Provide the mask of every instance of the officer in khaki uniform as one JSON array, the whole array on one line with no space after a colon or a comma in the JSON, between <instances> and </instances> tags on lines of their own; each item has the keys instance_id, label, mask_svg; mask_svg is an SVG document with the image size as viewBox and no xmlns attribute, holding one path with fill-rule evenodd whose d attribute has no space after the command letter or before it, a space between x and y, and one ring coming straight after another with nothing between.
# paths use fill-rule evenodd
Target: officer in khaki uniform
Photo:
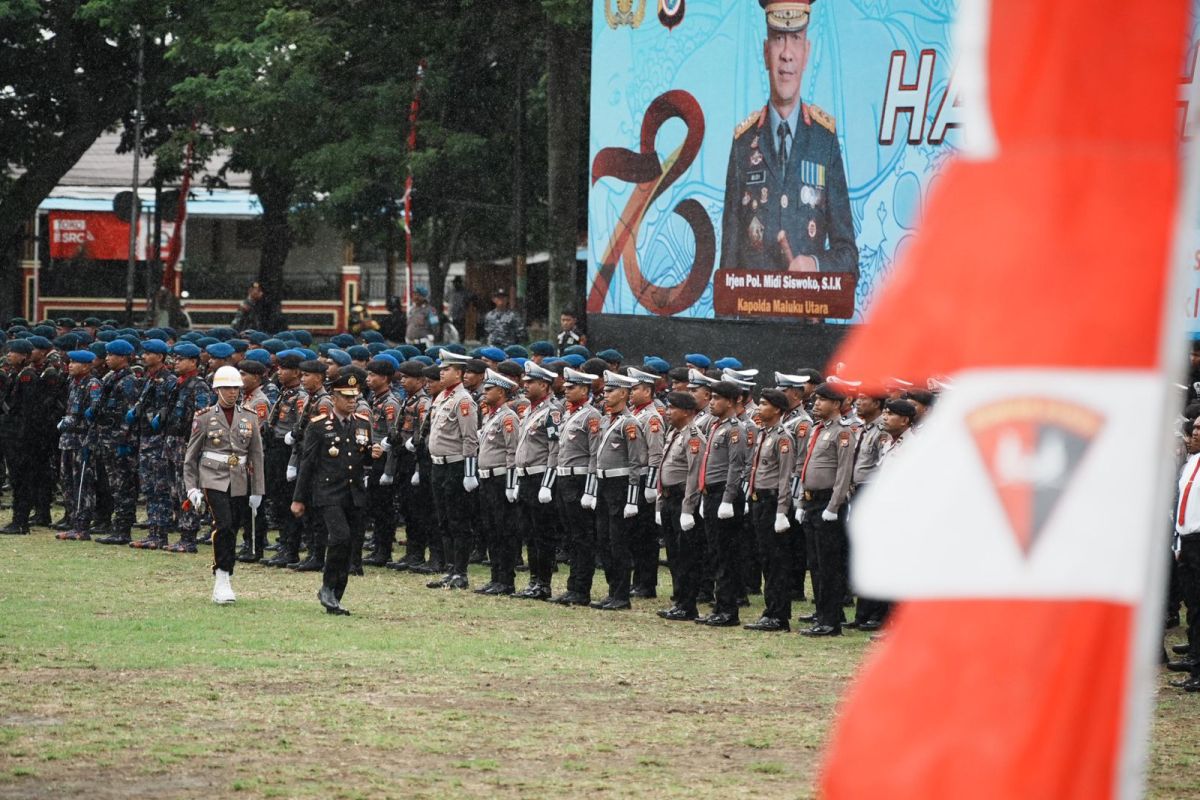
<instances>
[{"instance_id":1,"label":"officer in khaki uniform","mask_svg":"<svg viewBox=\"0 0 1200 800\"><path fill-rule=\"evenodd\" d=\"M782 416L790 406L785 395L777 389L764 389L759 408L762 429L757 436L749 467L748 487L751 520L765 576L764 592L765 608L761 619L742 627L749 630L773 632L790 630L791 603L789 581L789 556L791 488L795 459L795 443L791 435L781 423Z\"/></svg>"},{"instance_id":2,"label":"officer in khaki uniform","mask_svg":"<svg viewBox=\"0 0 1200 800\"><path fill-rule=\"evenodd\" d=\"M195 415L184 461L183 479L188 499L198 511L206 506L210 509L213 521L214 577L213 602L220 604L231 603L236 599L230 583L235 563L236 523L245 513L259 509L265 489L262 439L257 415L236 403L243 383L236 368L222 366L214 375L213 386L218 396L218 404Z\"/></svg>"},{"instance_id":3,"label":"officer in khaki uniform","mask_svg":"<svg viewBox=\"0 0 1200 800\"><path fill-rule=\"evenodd\" d=\"M519 387L516 382L489 368L481 385L481 398L484 404L484 421L481 429L478 468L480 502L479 507L491 557L491 580L474 593L488 595L513 595L515 588L515 555L519 546L518 527L516 456L520 431L520 419L508 403Z\"/></svg>"},{"instance_id":4,"label":"officer in khaki uniform","mask_svg":"<svg viewBox=\"0 0 1200 800\"><path fill-rule=\"evenodd\" d=\"M705 437L695 422L698 406L696 398L687 392L673 392L668 395L668 418L671 429L666 439L659 476L656 512L666 538L668 561L673 577L675 603L671 608L657 612L661 618L672 621L688 621L698 618L697 598L700 588L701 566L706 550L702 527L697 527L696 515L702 500L700 489L701 464L706 446Z\"/></svg>"},{"instance_id":5,"label":"officer in khaki uniform","mask_svg":"<svg viewBox=\"0 0 1200 800\"><path fill-rule=\"evenodd\" d=\"M590 388L597 376L567 368L563 371L565 408L558 441L556 491L562 529L570 539L570 571L565 592L553 598L552 602L564 605L589 605L595 570L595 516L593 511L581 505L586 485L590 483L589 468L593 449L601 428L600 413L589 402Z\"/></svg>"},{"instance_id":6,"label":"officer in khaki uniform","mask_svg":"<svg viewBox=\"0 0 1200 800\"><path fill-rule=\"evenodd\" d=\"M848 544L845 526L846 504L853 476L856 433L840 413L845 395L841 389L827 382L818 386L814 393L813 415L817 418L797 463L802 504L798 514L804 527L813 579L816 616L813 627L801 633L808 636L840 636L843 618L842 605L846 590Z\"/></svg>"},{"instance_id":7,"label":"officer in khaki uniform","mask_svg":"<svg viewBox=\"0 0 1200 800\"><path fill-rule=\"evenodd\" d=\"M648 459L648 466L639 503L639 512L631 546L634 562L631 597L656 598L659 563L659 543L660 527L655 523L658 486L658 474L662 460L667 427L655 402L654 391L658 381L657 375L631 367L627 369L627 376L639 381L630 394L631 412L645 431Z\"/></svg>"},{"instance_id":8,"label":"officer in khaki uniform","mask_svg":"<svg viewBox=\"0 0 1200 800\"><path fill-rule=\"evenodd\" d=\"M343 369L333 384L332 412L309 419L299 450L298 473L291 511L298 518L309 512L319 516L328 537L322 584L317 597L329 614L349 615L341 604L350 571L352 545L360 541L364 529L367 498L366 477L372 461L372 426L369 412L356 410L361 396L362 381L357 370Z\"/></svg>"},{"instance_id":9,"label":"officer in khaki uniform","mask_svg":"<svg viewBox=\"0 0 1200 800\"><path fill-rule=\"evenodd\" d=\"M467 573L471 542L471 531L466 512L467 496L478 489L477 456L479 447L477 406L461 382L465 367L470 359L443 349L440 354L442 363L439 371L443 388L434 401L430 414L427 444L432 463L431 478L434 505L443 537L447 573L443 578L427 583L428 588L468 589L469 583Z\"/></svg>"}]
</instances>

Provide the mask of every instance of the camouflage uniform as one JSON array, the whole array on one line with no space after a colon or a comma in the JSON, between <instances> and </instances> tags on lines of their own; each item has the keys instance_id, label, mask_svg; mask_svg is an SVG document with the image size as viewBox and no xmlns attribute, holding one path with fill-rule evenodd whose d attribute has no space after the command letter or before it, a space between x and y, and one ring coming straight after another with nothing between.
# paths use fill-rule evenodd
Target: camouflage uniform
<instances>
[{"instance_id":1,"label":"camouflage uniform","mask_svg":"<svg viewBox=\"0 0 1200 800\"><path fill-rule=\"evenodd\" d=\"M171 396L176 382L175 377L164 365L155 370L145 373L143 388L134 410L134 419L131 428L139 437L138 462L138 476L146 503L150 539L156 542L165 541L167 531L174 523L174 505L172 501L172 484L175 478L167 455L166 438L163 426L163 418L168 412Z\"/></svg>"},{"instance_id":2,"label":"camouflage uniform","mask_svg":"<svg viewBox=\"0 0 1200 800\"><path fill-rule=\"evenodd\" d=\"M138 378L130 368L126 367L111 372L104 378L101 403L97 418L97 442L114 505L113 524L113 543L120 539L127 539L136 517L137 483L137 435L125 422L126 413L137 404L141 388Z\"/></svg>"},{"instance_id":3,"label":"camouflage uniform","mask_svg":"<svg viewBox=\"0 0 1200 800\"><path fill-rule=\"evenodd\" d=\"M171 504L177 511L178 526L184 548L189 543L193 546L203 518L192 507L183 508L183 503L186 498L183 487L183 469L187 443L190 436L194 415L215 403L215 392L197 372L176 378L175 386L170 396L165 424L165 450L173 479Z\"/></svg>"},{"instance_id":4,"label":"camouflage uniform","mask_svg":"<svg viewBox=\"0 0 1200 800\"><path fill-rule=\"evenodd\" d=\"M94 437L88 419L95 417L102 395L102 382L91 373L80 378L70 378L65 415L57 426L60 433L58 444L61 456L61 475L64 507L73 538L87 538L87 531L92 521L96 498L95 492Z\"/></svg>"}]
</instances>

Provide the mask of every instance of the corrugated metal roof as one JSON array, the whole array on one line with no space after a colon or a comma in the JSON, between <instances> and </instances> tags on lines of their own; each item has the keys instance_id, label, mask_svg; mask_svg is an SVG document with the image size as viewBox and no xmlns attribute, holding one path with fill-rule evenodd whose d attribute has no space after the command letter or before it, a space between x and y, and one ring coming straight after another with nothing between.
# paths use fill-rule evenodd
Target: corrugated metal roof
<instances>
[{"instance_id":1,"label":"corrugated metal roof","mask_svg":"<svg viewBox=\"0 0 1200 800\"><path fill-rule=\"evenodd\" d=\"M59 187L72 186L101 187L108 186L128 188L132 181L133 158L131 153L116 153L120 142L120 133L103 133L59 183ZM225 180L230 188L249 189L249 175L245 173L231 173L226 173ZM218 153L208 162L204 175L215 175L227 158L227 154ZM144 182L153 175L154 158L142 158L139 167L139 178ZM199 184L203 175L193 176L193 186Z\"/></svg>"}]
</instances>

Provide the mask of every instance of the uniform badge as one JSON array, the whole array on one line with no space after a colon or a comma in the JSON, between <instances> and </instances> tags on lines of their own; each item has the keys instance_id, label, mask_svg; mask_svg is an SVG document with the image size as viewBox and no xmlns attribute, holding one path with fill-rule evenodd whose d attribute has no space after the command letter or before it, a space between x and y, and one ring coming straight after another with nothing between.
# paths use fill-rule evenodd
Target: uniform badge
<instances>
[{"instance_id":1,"label":"uniform badge","mask_svg":"<svg viewBox=\"0 0 1200 800\"><path fill-rule=\"evenodd\" d=\"M780 203L783 209L787 209L789 206L789 200L787 194L783 194L780 199Z\"/></svg>"},{"instance_id":2,"label":"uniform badge","mask_svg":"<svg viewBox=\"0 0 1200 800\"><path fill-rule=\"evenodd\" d=\"M757 149L759 145L759 138L757 134L751 142L750 147L753 149Z\"/></svg>"},{"instance_id":3,"label":"uniform badge","mask_svg":"<svg viewBox=\"0 0 1200 800\"><path fill-rule=\"evenodd\" d=\"M847 447L850 443L852 435L850 431L844 431L839 434L839 445L842 447Z\"/></svg>"},{"instance_id":4,"label":"uniform badge","mask_svg":"<svg viewBox=\"0 0 1200 800\"><path fill-rule=\"evenodd\" d=\"M743 207L749 205L751 201L751 196L749 192L750 191L746 191L743 196L742 203Z\"/></svg>"},{"instance_id":5,"label":"uniform badge","mask_svg":"<svg viewBox=\"0 0 1200 800\"><path fill-rule=\"evenodd\" d=\"M760 151L755 150L750 157L750 166L757 166L761 164L764 160L762 155Z\"/></svg>"},{"instance_id":6,"label":"uniform badge","mask_svg":"<svg viewBox=\"0 0 1200 800\"><path fill-rule=\"evenodd\" d=\"M396 413L396 407L388 404L385 408L385 413L386 419L390 422L394 420Z\"/></svg>"},{"instance_id":7,"label":"uniform badge","mask_svg":"<svg viewBox=\"0 0 1200 800\"><path fill-rule=\"evenodd\" d=\"M811 238L816 238L817 234L817 225L815 220L810 220L808 224L808 233Z\"/></svg>"},{"instance_id":8,"label":"uniform badge","mask_svg":"<svg viewBox=\"0 0 1200 800\"><path fill-rule=\"evenodd\" d=\"M463 417L469 416L471 411L471 406L470 401L466 400L461 400L459 406L460 412Z\"/></svg>"},{"instance_id":9,"label":"uniform badge","mask_svg":"<svg viewBox=\"0 0 1200 800\"><path fill-rule=\"evenodd\" d=\"M250 437L252 433L251 425L248 419L243 418L239 420L239 433L244 437Z\"/></svg>"},{"instance_id":10,"label":"uniform badge","mask_svg":"<svg viewBox=\"0 0 1200 800\"><path fill-rule=\"evenodd\" d=\"M779 448L781 453L784 454L790 452L790 443L786 440L781 440Z\"/></svg>"},{"instance_id":11,"label":"uniform badge","mask_svg":"<svg viewBox=\"0 0 1200 800\"><path fill-rule=\"evenodd\" d=\"M689 447L692 454L699 454L701 446L701 442L699 438L694 438L689 441Z\"/></svg>"},{"instance_id":12,"label":"uniform badge","mask_svg":"<svg viewBox=\"0 0 1200 800\"><path fill-rule=\"evenodd\" d=\"M515 428L514 420L510 415L503 420L503 425L505 432L510 434L514 432Z\"/></svg>"},{"instance_id":13,"label":"uniform badge","mask_svg":"<svg viewBox=\"0 0 1200 800\"><path fill-rule=\"evenodd\" d=\"M658 433L661 429L661 419L656 415L650 417L648 426L651 432Z\"/></svg>"},{"instance_id":14,"label":"uniform badge","mask_svg":"<svg viewBox=\"0 0 1200 800\"><path fill-rule=\"evenodd\" d=\"M796 434L797 438L802 438L806 436L808 432L809 428L809 422L802 422L798 424L796 430Z\"/></svg>"},{"instance_id":15,"label":"uniform badge","mask_svg":"<svg viewBox=\"0 0 1200 800\"><path fill-rule=\"evenodd\" d=\"M765 182L765 171L759 170L748 173L746 181L747 184L757 184Z\"/></svg>"},{"instance_id":16,"label":"uniform badge","mask_svg":"<svg viewBox=\"0 0 1200 800\"><path fill-rule=\"evenodd\" d=\"M737 444L739 440L739 436L737 432L734 432L730 434L729 440L731 444Z\"/></svg>"},{"instance_id":17,"label":"uniform badge","mask_svg":"<svg viewBox=\"0 0 1200 800\"><path fill-rule=\"evenodd\" d=\"M335 446L331 446L328 450L328 455L331 457L338 457L340 450Z\"/></svg>"},{"instance_id":18,"label":"uniform badge","mask_svg":"<svg viewBox=\"0 0 1200 800\"><path fill-rule=\"evenodd\" d=\"M594 435L600 432L601 423L599 418L593 418L589 420L588 425L589 431Z\"/></svg>"},{"instance_id":19,"label":"uniform badge","mask_svg":"<svg viewBox=\"0 0 1200 800\"><path fill-rule=\"evenodd\" d=\"M626 438L630 441L636 441L638 437L638 429L636 424L630 424L625 427Z\"/></svg>"},{"instance_id":20,"label":"uniform badge","mask_svg":"<svg viewBox=\"0 0 1200 800\"><path fill-rule=\"evenodd\" d=\"M769 196L768 187L764 186L761 190L760 201L763 205L767 205Z\"/></svg>"},{"instance_id":21,"label":"uniform badge","mask_svg":"<svg viewBox=\"0 0 1200 800\"><path fill-rule=\"evenodd\" d=\"M755 442L755 433L754 429L749 429L746 431L747 441L748 445L753 446Z\"/></svg>"},{"instance_id":22,"label":"uniform badge","mask_svg":"<svg viewBox=\"0 0 1200 800\"><path fill-rule=\"evenodd\" d=\"M750 223L748 232L751 243L755 248L760 249L762 248L765 229L762 223L755 216Z\"/></svg>"}]
</instances>

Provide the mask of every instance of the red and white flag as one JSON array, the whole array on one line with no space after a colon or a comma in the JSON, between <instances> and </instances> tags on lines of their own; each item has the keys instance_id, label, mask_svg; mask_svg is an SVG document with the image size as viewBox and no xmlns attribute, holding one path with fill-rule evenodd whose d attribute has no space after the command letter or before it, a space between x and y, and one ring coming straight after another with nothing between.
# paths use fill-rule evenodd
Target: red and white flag
<instances>
[{"instance_id":1,"label":"red and white flag","mask_svg":"<svg viewBox=\"0 0 1200 800\"><path fill-rule=\"evenodd\" d=\"M853 333L835 359L858 378L952 376L953 383L922 430L855 505L851 515L854 586L862 595L900 600L884 641L868 658L840 710L822 770L820 793L828 799L1041 798L1092 800L1140 795L1157 654L1161 652L1162 586L1170 537L1169 413L1172 375L1183 354L1182 316L1168 299L1173 282L1182 181L1178 88L1189 23L1188 0L1129 3L1112 0L961 0L958 75L964 89L964 146L931 197L923 229L873 307L867 325Z\"/></svg>"}]
</instances>

